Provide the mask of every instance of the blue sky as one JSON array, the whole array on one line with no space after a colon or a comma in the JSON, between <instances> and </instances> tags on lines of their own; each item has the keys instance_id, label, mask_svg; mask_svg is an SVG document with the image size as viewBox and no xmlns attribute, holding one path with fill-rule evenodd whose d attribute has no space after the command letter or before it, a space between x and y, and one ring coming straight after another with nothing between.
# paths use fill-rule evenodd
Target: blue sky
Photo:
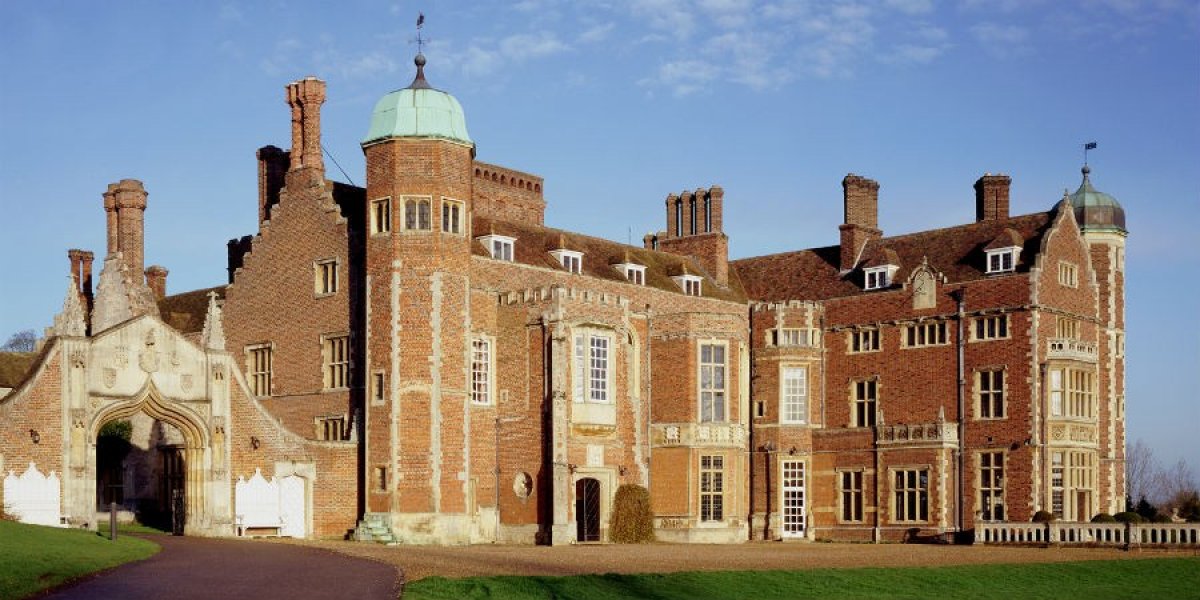
<instances>
[{"instance_id":1,"label":"blue sky","mask_svg":"<svg viewBox=\"0 0 1200 600\"><path fill-rule=\"evenodd\" d=\"M120 2L7 1L0 5L0 200L4 209L0 336L49 325L63 298L70 246L104 252L104 219L100 194L111 181L138 177L149 191L146 261L169 267L168 291L178 292L225 282L225 240L256 231L256 147L290 144L283 85L311 74L328 81L323 143L357 184L363 184L361 140L375 99L411 81L415 14L425 12L429 80L461 100L480 159L544 175L549 224L623 241L663 227L662 199L669 193L720 183L726 190L726 229L734 258L835 243L841 216L841 177L852 171L880 181L880 226L891 235L967 222L974 217L972 182L986 171L1011 174L1014 214L1045 210L1078 185L1082 143L1100 142L1090 159L1095 186L1119 198L1128 211L1128 419L1130 439L1145 438L1163 460L1199 459L1197 386L1188 377L1200 371L1197 226L1200 220L1200 4L1193 0L773 0L527 0L519 3L391 2Z\"/></svg>"}]
</instances>

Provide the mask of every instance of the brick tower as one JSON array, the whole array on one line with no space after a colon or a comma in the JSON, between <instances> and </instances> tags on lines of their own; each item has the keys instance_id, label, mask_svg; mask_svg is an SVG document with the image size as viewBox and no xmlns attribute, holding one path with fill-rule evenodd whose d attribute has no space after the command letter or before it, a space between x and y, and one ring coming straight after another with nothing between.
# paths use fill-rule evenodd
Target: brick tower
<instances>
[{"instance_id":1,"label":"brick tower","mask_svg":"<svg viewBox=\"0 0 1200 600\"><path fill-rule=\"evenodd\" d=\"M1125 489L1125 450L1126 442L1124 413L1125 393L1125 362L1124 353L1125 323L1124 264L1126 239L1125 212L1115 198L1094 188L1090 180L1090 168L1086 164L1082 169L1082 181L1079 187L1069 198L1084 239L1089 247L1091 265L1096 277L1098 292L1099 326L1098 355L1099 363L1097 387L1099 401L1100 423L1107 425L1100 430L1099 466L1100 490L1112 492L1099 498L1100 509L1111 514L1125 510L1123 493Z\"/></svg>"},{"instance_id":2,"label":"brick tower","mask_svg":"<svg viewBox=\"0 0 1200 600\"><path fill-rule=\"evenodd\" d=\"M367 173L367 371L370 385L365 439L368 474L367 513L390 513L391 527L406 540L429 538L446 542L465 541L468 535L469 473L468 346L470 322L468 273L474 144L467 134L461 105L449 94L432 88L424 77L425 56L416 56L416 75L409 87L387 94L376 105L369 132L363 142Z\"/></svg>"}]
</instances>

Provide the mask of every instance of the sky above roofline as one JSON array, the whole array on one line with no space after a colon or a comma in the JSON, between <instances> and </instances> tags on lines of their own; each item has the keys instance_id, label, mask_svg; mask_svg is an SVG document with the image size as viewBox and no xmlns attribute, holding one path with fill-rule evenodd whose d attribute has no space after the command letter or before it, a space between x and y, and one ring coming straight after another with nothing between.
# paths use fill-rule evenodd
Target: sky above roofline
<instances>
[{"instance_id":1,"label":"sky above roofline","mask_svg":"<svg viewBox=\"0 0 1200 600\"><path fill-rule=\"evenodd\" d=\"M416 14L424 11L428 80L461 101L479 159L546 177L547 225L629 243L663 227L665 195L717 184L725 188L725 226L733 258L836 244L841 215L841 178L851 171L880 181L879 222L886 236L970 222L974 215L972 183L986 172L1012 175L1012 214L1046 211L1079 184L1083 142L1099 141L1090 158L1094 186L1120 200L1128 214L1129 438L1145 438L1165 457L1200 456L1200 444L1187 425L1200 419L1189 374L1200 365L1200 318L1196 314L1200 245L1193 242L1200 211L1200 4L1189 0L595 0L527 0L515 3L379 2L352 0L336 5L276 0L254 3L87 3L12 1L0 4L0 197L6 210L0 334L49 325L66 289L67 247L104 252L104 219L99 197L108 183L130 176L144 181L148 192L146 263L169 267L168 289L177 292L225 283L225 240L255 232L256 148L289 145L290 126L284 84L312 74L329 82L322 114L329 177L362 185L362 140L375 101L412 81Z\"/></svg>"}]
</instances>

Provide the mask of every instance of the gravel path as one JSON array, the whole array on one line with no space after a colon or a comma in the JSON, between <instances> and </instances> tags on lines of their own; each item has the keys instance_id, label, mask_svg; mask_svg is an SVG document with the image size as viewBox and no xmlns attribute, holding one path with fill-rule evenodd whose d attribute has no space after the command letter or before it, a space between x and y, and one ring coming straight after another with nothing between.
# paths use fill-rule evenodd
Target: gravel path
<instances>
[{"instance_id":1,"label":"gravel path","mask_svg":"<svg viewBox=\"0 0 1200 600\"><path fill-rule=\"evenodd\" d=\"M457 547L418 546L386 546L352 542L316 541L299 543L394 564L402 570L408 582L431 576L458 577L498 575L569 575L593 573L633 573L723 570L754 570L877 567L904 567L994 563L1054 562L1149 558L1169 556L1198 556L1200 551L1127 551L1103 548L1040 548L882 544L788 543L759 542L734 545L585 545L557 547L488 545Z\"/></svg>"},{"instance_id":2,"label":"gravel path","mask_svg":"<svg viewBox=\"0 0 1200 600\"><path fill-rule=\"evenodd\" d=\"M62 589L46 597L56 600L95 599L146 600L168 598L172 600L254 598L258 600L280 599L291 600L316 598L395 599L399 591L397 570L389 565L314 548L291 545L262 543L248 540L225 540L191 537L147 536L163 548L159 553L147 560L122 566Z\"/></svg>"}]
</instances>

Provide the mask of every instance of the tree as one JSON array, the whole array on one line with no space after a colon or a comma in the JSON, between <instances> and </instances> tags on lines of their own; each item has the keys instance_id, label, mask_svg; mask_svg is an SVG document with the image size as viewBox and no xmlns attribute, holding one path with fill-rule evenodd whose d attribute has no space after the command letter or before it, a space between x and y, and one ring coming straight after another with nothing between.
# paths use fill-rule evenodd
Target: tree
<instances>
[{"instance_id":1,"label":"tree","mask_svg":"<svg viewBox=\"0 0 1200 600\"><path fill-rule=\"evenodd\" d=\"M27 330L19 331L13 334L3 346L0 346L0 351L19 352L33 352L36 348L38 337L32 328Z\"/></svg>"},{"instance_id":2,"label":"tree","mask_svg":"<svg viewBox=\"0 0 1200 600\"><path fill-rule=\"evenodd\" d=\"M1143 500L1149 499L1153 502L1161 502L1163 479L1158 461L1151 447L1142 440L1139 439L1128 445L1126 453L1126 473L1127 493L1129 498Z\"/></svg>"}]
</instances>

